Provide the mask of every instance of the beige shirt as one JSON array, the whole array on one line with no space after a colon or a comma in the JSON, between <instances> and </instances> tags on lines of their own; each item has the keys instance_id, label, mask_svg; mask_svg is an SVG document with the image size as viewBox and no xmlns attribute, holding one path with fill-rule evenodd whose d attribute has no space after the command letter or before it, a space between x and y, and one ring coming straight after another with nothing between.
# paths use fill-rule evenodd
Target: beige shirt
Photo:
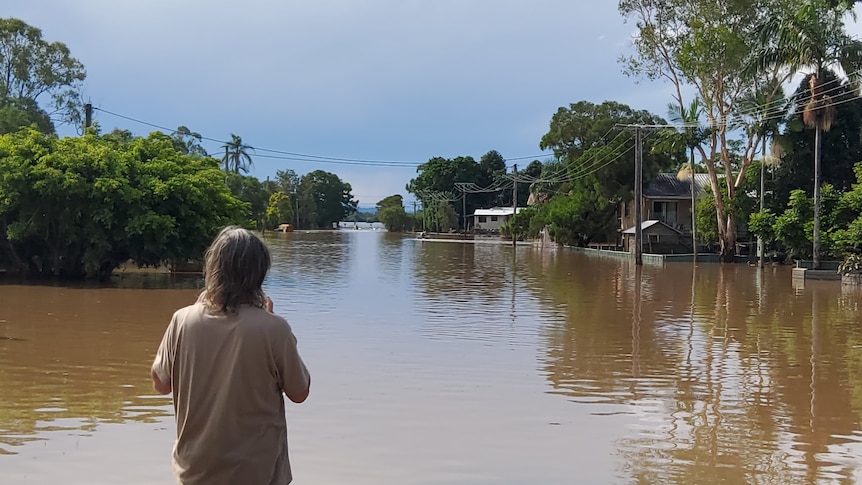
<instances>
[{"instance_id":1,"label":"beige shirt","mask_svg":"<svg viewBox=\"0 0 862 485\"><path fill-rule=\"evenodd\" d=\"M175 312L164 335L153 364L153 370L162 382L171 384L178 436L173 449L174 472L180 484L244 484L279 485L291 483L292 478L288 456L286 419L282 390L289 395L301 394L309 387L309 374L297 350L296 338L286 320L261 308L244 305L233 316L211 311L200 302Z\"/></svg>"}]
</instances>

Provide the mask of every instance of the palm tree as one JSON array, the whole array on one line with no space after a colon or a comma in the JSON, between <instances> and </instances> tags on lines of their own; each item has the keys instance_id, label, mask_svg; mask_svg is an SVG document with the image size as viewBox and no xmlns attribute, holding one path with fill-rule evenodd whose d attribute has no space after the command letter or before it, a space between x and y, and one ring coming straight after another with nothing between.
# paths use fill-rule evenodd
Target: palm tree
<instances>
[{"instance_id":1,"label":"palm tree","mask_svg":"<svg viewBox=\"0 0 862 485\"><path fill-rule=\"evenodd\" d=\"M690 157L689 161L683 164L677 174L678 180L689 180L691 187L691 209L692 219L691 223L693 258L696 263L697 256L696 215L696 183L695 176L697 169L695 158L695 149L703 143L709 136L708 130L698 124L703 111L702 106L697 98L694 98L687 108L674 104L668 104L668 113L671 123L680 124L682 128L670 138L668 147L672 149L686 148Z\"/></svg>"},{"instance_id":2,"label":"palm tree","mask_svg":"<svg viewBox=\"0 0 862 485\"><path fill-rule=\"evenodd\" d=\"M830 129L834 115L833 103L828 95L829 89L824 89L825 70L839 65L853 81L859 77L862 66L862 42L848 35L844 29L843 18L850 10L845 6L830 6L828 0L806 0L781 15L772 16L760 28L766 47L760 55L759 63L765 66L785 66L794 71L810 67L809 81L810 91L803 108L803 121L815 130L814 169L814 219L813 242L813 269L820 269L820 214L821 208L820 185L822 132Z\"/></svg>"},{"instance_id":3,"label":"palm tree","mask_svg":"<svg viewBox=\"0 0 862 485\"><path fill-rule=\"evenodd\" d=\"M241 137L231 133L231 141L224 144L223 147L225 151L222 161L224 164L226 173L231 172L238 173L242 172L247 173L254 165L251 157L248 151L254 151L254 147L243 144Z\"/></svg>"}]
</instances>

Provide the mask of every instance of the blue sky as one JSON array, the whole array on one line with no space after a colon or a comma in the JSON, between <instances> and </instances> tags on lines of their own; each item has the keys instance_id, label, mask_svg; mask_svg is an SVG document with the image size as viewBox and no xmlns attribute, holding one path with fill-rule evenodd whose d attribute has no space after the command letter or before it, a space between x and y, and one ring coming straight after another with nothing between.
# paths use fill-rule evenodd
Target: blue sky
<instances>
[{"instance_id":1,"label":"blue sky","mask_svg":"<svg viewBox=\"0 0 862 485\"><path fill-rule=\"evenodd\" d=\"M253 174L263 180L281 168L292 168L301 174L318 169L333 172L352 185L355 197L366 207L391 194L401 193L409 204L413 198L403 187L415 174L415 165L433 157L480 156L493 148L508 159L541 155L538 145L555 110L572 102L615 100L663 115L671 96L668 84L635 81L623 74L617 57L629 53L633 27L618 14L615 1L559 0L169 0L126 1L108 0L0 0L4 16L14 16L42 29L46 40L64 42L87 69L85 92L95 107L166 127L185 126L208 137L225 141L233 132L254 147L343 159L413 162L384 167L352 163L332 163L256 158ZM118 127L143 135L153 129L97 110L96 119L105 131ZM211 141L205 147L215 152L219 144Z\"/></svg>"}]
</instances>

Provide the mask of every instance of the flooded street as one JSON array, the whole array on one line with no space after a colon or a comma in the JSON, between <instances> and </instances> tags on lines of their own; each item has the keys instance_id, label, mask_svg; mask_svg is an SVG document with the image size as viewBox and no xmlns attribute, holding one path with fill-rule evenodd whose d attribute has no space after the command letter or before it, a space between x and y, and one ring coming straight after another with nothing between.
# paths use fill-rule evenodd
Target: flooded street
<instances>
[{"instance_id":1,"label":"flooded street","mask_svg":"<svg viewBox=\"0 0 862 485\"><path fill-rule=\"evenodd\" d=\"M862 483L862 293L833 282L808 282L803 289L792 286L790 268L678 263L638 268L628 262L591 258L573 251L480 242L418 240L381 231L347 231L266 235L275 261L265 287L279 312L291 322L314 383L307 403L287 406L294 484L445 484ZM173 311L195 300L200 280L134 275L107 287L0 285L0 484L172 484L170 457L175 428L170 399L154 395L148 371L153 355Z\"/></svg>"}]
</instances>

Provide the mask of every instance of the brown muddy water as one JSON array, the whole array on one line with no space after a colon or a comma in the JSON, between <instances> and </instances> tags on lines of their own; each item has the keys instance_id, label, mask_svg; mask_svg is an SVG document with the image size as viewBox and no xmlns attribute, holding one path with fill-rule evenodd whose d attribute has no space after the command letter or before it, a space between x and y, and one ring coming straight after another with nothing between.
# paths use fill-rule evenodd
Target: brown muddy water
<instances>
[{"instance_id":1,"label":"brown muddy water","mask_svg":"<svg viewBox=\"0 0 862 485\"><path fill-rule=\"evenodd\" d=\"M627 262L591 258L566 250L544 251L534 246L418 240L373 230L269 235L275 265L265 285L279 312L290 319L315 382L310 399L303 405L288 405L291 454L296 484L443 484L862 483L862 293L828 281L793 287L789 269L678 263L638 268ZM0 484L171 484L170 456L174 427L170 400L153 393L148 372L153 353L174 309L194 301L200 280L132 275L105 287L0 285Z\"/></svg>"}]
</instances>

